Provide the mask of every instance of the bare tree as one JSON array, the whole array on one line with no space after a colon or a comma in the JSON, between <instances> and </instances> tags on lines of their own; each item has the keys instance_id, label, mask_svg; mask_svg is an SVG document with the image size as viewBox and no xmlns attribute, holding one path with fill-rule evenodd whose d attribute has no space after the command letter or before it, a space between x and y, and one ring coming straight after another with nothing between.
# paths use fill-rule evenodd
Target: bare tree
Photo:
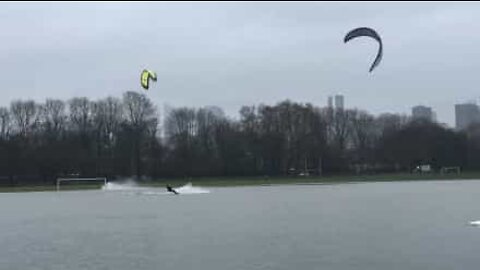
<instances>
[{"instance_id":1,"label":"bare tree","mask_svg":"<svg viewBox=\"0 0 480 270\"><path fill-rule=\"evenodd\" d=\"M15 101L11 103L11 109L10 109L13 120L16 126L16 130L19 135L26 137L31 133L38 122L38 107L34 101Z\"/></svg>"},{"instance_id":2,"label":"bare tree","mask_svg":"<svg viewBox=\"0 0 480 270\"><path fill-rule=\"evenodd\" d=\"M152 103L145 95L130 91L125 93L123 96L123 107L125 111L126 118L125 127L129 132L132 144L131 151L131 173L136 172L137 178L142 174L141 161L141 154L144 147L149 146L145 144L149 138L156 136L156 133L158 129L158 118L156 108Z\"/></svg>"},{"instance_id":3,"label":"bare tree","mask_svg":"<svg viewBox=\"0 0 480 270\"><path fill-rule=\"evenodd\" d=\"M65 127L65 125L67 118L65 111L65 103L61 100L47 99L45 104L41 106L41 111L42 121L43 125L48 136L56 137L60 136Z\"/></svg>"},{"instance_id":4,"label":"bare tree","mask_svg":"<svg viewBox=\"0 0 480 270\"><path fill-rule=\"evenodd\" d=\"M183 137L189 141L191 141L198 131L197 127L196 116L195 118L196 113L195 110L187 108L178 108L170 111L170 112L167 116L165 123L165 129L166 133L169 138L179 137L179 136Z\"/></svg>"},{"instance_id":5,"label":"bare tree","mask_svg":"<svg viewBox=\"0 0 480 270\"><path fill-rule=\"evenodd\" d=\"M69 117L70 122L73 127L73 129L83 135L87 135L90 130L92 122L91 115L91 106L90 102L87 98L83 97L81 98L74 98L70 100L69 105L70 116Z\"/></svg>"},{"instance_id":6,"label":"bare tree","mask_svg":"<svg viewBox=\"0 0 480 270\"><path fill-rule=\"evenodd\" d=\"M201 145L201 150L210 158L218 154L217 143L215 140L215 134L216 128L225 118L223 111L217 107L208 107L199 109L196 113L196 119L198 131L198 139Z\"/></svg>"},{"instance_id":7,"label":"bare tree","mask_svg":"<svg viewBox=\"0 0 480 270\"><path fill-rule=\"evenodd\" d=\"M342 152L346 149L349 136L351 131L350 124L352 116L352 110L347 110L335 108L329 116L328 123L329 136L329 140L338 151Z\"/></svg>"},{"instance_id":8,"label":"bare tree","mask_svg":"<svg viewBox=\"0 0 480 270\"><path fill-rule=\"evenodd\" d=\"M407 124L409 119L405 116L396 114L384 113L386 114L381 114L376 120L376 131L379 135L384 136L389 135L387 134L393 133L399 130Z\"/></svg>"},{"instance_id":9,"label":"bare tree","mask_svg":"<svg viewBox=\"0 0 480 270\"><path fill-rule=\"evenodd\" d=\"M353 110L351 120L351 129L353 147L362 151L371 146L372 146L373 140L375 136L375 118L364 111Z\"/></svg>"},{"instance_id":10,"label":"bare tree","mask_svg":"<svg viewBox=\"0 0 480 270\"><path fill-rule=\"evenodd\" d=\"M118 134L120 124L124 121L123 116L122 105L120 100L112 97L107 98L96 102L91 103L92 122L96 132L105 142L111 143Z\"/></svg>"},{"instance_id":11,"label":"bare tree","mask_svg":"<svg viewBox=\"0 0 480 270\"><path fill-rule=\"evenodd\" d=\"M134 92L126 92L123 97L123 103L126 116L129 124L135 127L144 127L149 124L151 120L157 121L157 115L155 106L152 103L145 95Z\"/></svg>"},{"instance_id":12,"label":"bare tree","mask_svg":"<svg viewBox=\"0 0 480 270\"><path fill-rule=\"evenodd\" d=\"M377 139L379 135L375 131L375 118L364 111L353 110L350 121L351 121L351 139L352 145L351 158L356 168L357 173L363 170L367 169L367 163L372 157L374 146Z\"/></svg>"},{"instance_id":13,"label":"bare tree","mask_svg":"<svg viewBox=\"0 0 480 270\"><path fill-rule=\"evenodd\" d=\"M7 108L1 107L0 110L0 138L5 139L9 136L11 124L10 121L10 113Z\"/></svg>"},{"instance_id":14,"label":"bare tree","mask_svg":"<svg viewBox=\"0 0 480 270\"><path fill-rule=\"evenodd\" d=\"M120 125L123 120L123 109L121 101L119 99L111 97L109 97L104 101L105 103L105 108L106 106L105 113L106 113L105 118L105 125L106 133L113 136L117 133Z\"/></svg>"}]
</instances>

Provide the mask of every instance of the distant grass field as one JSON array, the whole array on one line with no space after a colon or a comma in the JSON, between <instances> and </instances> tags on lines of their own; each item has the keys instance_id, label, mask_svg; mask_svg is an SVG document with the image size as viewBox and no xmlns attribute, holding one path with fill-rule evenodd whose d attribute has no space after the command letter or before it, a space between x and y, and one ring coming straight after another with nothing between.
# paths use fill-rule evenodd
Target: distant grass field
<instances>
[{"instance_id":1,"label":"distant grass field","mask_svg":"<svg viewBox=\"0 0 480 270\"><path fill-rule=\"evenodd\" d=\"M29 185L25 186L16 186L0 187L0 193L9 192L29 192L52 191L56 191L56 186L54 185ZM61 191L87 190L98 189L102 188L102 184L84 184L80 185L66 185L61 187Z\"/></svg>"},{"instance_id":2,"label":"distant grass field","mask_svg":"<svg viewBox=\"0 0 480 270\"><path fill-rule=\"evenodd\" d=\"M421 180L425 181L432 180L473 180L480 179L480 172L464 172L459 175L455 174L447 174L443 175L439 174L388 174L366 175L343 175L319 177L227 177L196 178L174 179L159 179L155 181L142 182L138 185L146 187L164 187L168 184L174 187L181 186L191 181L194 186L217 187L250 186L263 185L286 184L344 183L359 182L377 182L400 181L410 181ZM49 186L28 186L0 187L0 193L9 192L28 192L51 191L56 191L56 185ZM86 190L99 189L103 186L99 183L92 184L67 185L61 186L61 191Z\"/></svg>"},{"instance_id":3,"label":"distant grass field","mask_svg":"<svg viewBox=\"0 0 480 270\"><path fill-rule=\"evenodd\" d=\"M147 186L160 186L164 187L166 183L173 186L179 186L184 184L190 182L195 186L227 187L232 186L247 186L281 184L293 184L338 183L365 182L377 182L400 181L431 180L471 180L480 179L480 172L467 172L459 175L455 174L447 174L443 175L439 174L394 174L362 175L345 175L318 177L253 177L249 178L243 177L217 178L199 178L177 179L162 179L162 180L143 183L140 185Z\"/></svg>"}]
</instances>

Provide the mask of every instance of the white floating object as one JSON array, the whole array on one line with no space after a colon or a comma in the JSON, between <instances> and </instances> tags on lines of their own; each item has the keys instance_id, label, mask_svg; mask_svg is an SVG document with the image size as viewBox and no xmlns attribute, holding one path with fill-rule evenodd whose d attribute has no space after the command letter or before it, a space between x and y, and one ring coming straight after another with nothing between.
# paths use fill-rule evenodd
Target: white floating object
<instances>
[{"instance_id":1,"label":"white floating object","mask_svg":"<svg viewBox=\"0 0 480 270\"><path fill-rule=\"evenodd\" d=\"M480 220L476 220L478 221L472 221L471 220L470 225L475 226L480 226Z\"/></svg>"}]
</instances>

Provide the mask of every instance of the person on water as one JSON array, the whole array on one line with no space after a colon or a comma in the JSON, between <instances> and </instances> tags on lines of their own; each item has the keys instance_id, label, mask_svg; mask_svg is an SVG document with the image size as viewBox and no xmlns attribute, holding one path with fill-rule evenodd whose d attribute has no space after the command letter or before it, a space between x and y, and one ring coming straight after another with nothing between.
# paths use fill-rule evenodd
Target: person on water
<instances>
[{"instance_id":1,"label":"person on water","mask_svg":"<svg viewBox=\"0 0 480 270\"><path fill-rule=\"evenodd\" d=\"M177 195L180 194L178 192L173 189L173 188L168 185L166 187L168 192L171 192Z\"/></svg>"}]
</instances>

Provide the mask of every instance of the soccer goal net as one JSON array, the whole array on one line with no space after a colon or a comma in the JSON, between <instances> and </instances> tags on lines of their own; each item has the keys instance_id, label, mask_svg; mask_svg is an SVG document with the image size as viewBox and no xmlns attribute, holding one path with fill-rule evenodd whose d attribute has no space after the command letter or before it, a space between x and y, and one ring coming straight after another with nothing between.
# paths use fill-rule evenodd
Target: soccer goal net
<instances>
[{"instance_id":1,"label":"soccer goal net","mask_svg":"<svg viewBox=\"0 0 480 270\"><path fill-rule=\"evenodd\" d=\"M442 176L444 174L453 173L460 174L460 167L443 167L441 168L441 172Z\"/></svg>"},{"instance_id":2,"label":"soccer goal net","mask_svg":"<svg viewBox=\"0 0 480 270\"><path fill-rule=\"evenodd\" d=\"M92 182L103 183L103 185L106 185L107 183L107 178L105 177L95 177L93 178L57 178L56 185L56 190L59 191L60 189L61 184L66 182L70 183L87 182Z\"/></svg>"}]
</instances>

